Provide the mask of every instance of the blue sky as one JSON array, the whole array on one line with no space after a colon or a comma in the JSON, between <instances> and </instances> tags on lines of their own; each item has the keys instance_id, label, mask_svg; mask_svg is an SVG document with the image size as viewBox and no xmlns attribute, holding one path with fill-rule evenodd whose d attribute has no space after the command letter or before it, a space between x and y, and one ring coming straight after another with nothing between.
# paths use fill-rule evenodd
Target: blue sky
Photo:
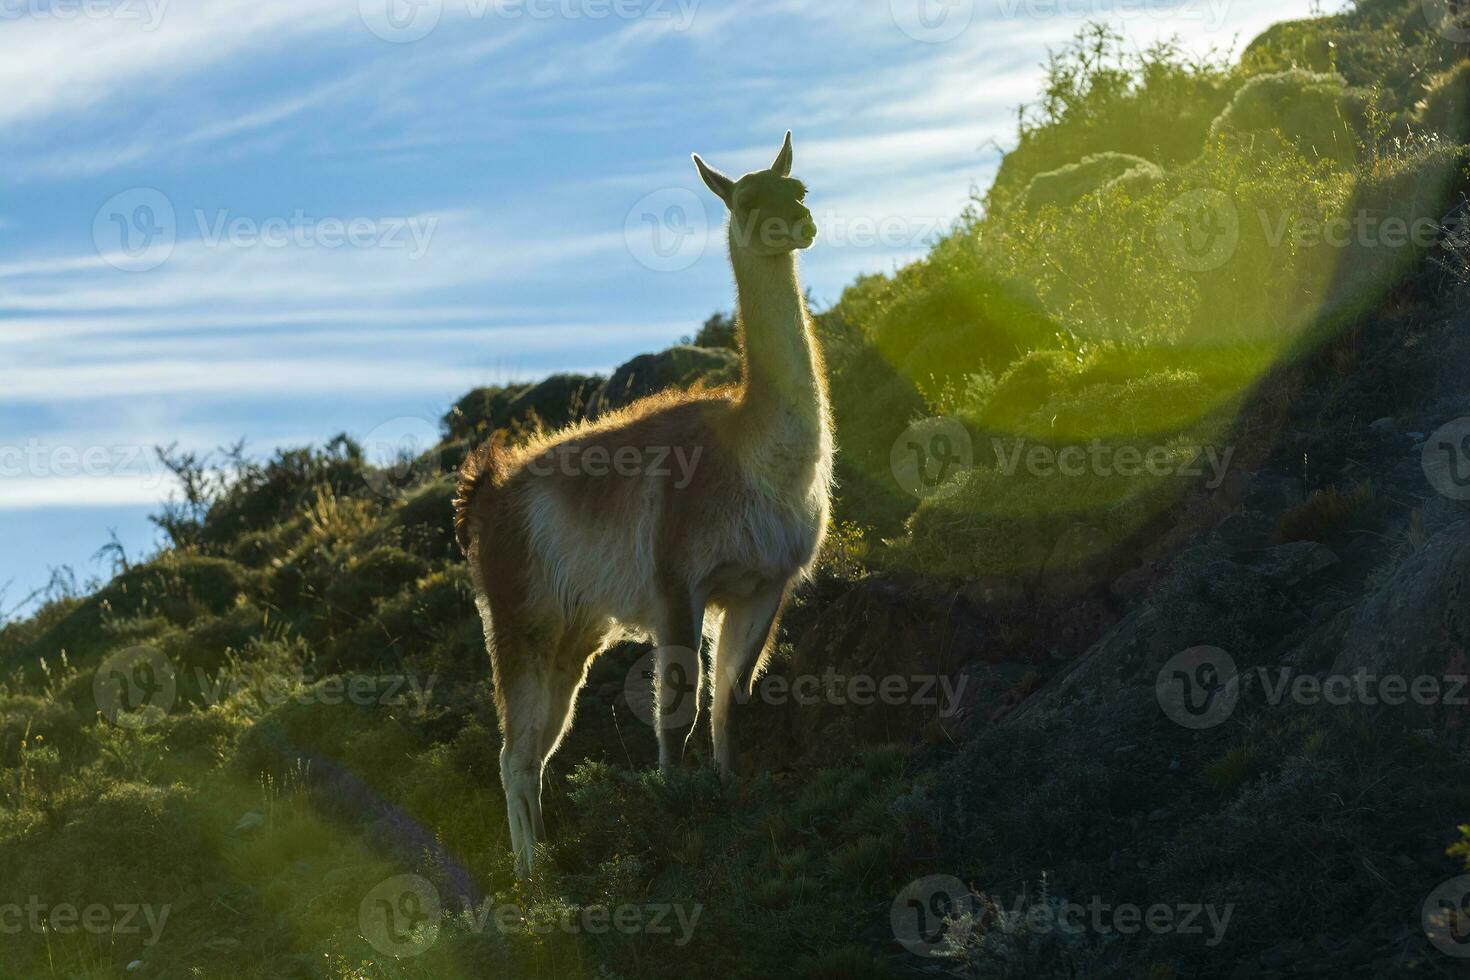
<instances>
[{"instance_id":1,"label":"blue sky","mask_svg":"<svg viewBox=\"0 0 1470 980\"><path fill-rule=\"evenodd\" d=\"M0 370L0 586L11 583L4 609L67 564L83 579L100 571L90 558L112 528L136 556L156 541L146 516L171 489L150 456L157 443L207 449L245 437L256 454L333 435L430 430L447 406L470 387L561 370L606 371L631 355L665 346L732 301L715 200L702 190L688 158L692 150L733 174L768 165L786 128L796 130L796 162L824 237L804 258L803 279L827 303L858 273L889 270L918 255L990 179L1014 128L1014 107L1035 97L1043 57L1089 19L1108 20L1138 45L1176 34L1191 48L1241 46L1273 20L1307 15L1307 0L862 0L0 0Z\"/></svg>"}]
</instances>

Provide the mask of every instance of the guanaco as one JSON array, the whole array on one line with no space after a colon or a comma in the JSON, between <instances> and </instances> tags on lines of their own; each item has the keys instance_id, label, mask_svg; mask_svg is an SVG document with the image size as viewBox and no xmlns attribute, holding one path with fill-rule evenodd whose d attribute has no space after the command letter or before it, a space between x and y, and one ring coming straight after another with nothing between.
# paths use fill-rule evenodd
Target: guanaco
<instances>
[{"instance_id":1,"label":"guanaco","mask_svg":"<svg viewBox=\"0 0 1470 980\"><path fill-rule=\"evenodd\" d=\"M729 711L738 685L748 697L768 657L781 611L794 586L809 573L827 529L832 478L833 439L822 357L798 280L796 253L813 245L818 233L801 182L791 177L793 150L789 131L772 167L733 180L692 156L703 182L726 205L729 252L737 290L742 379L736 387L663 393L516 447L507 447L501 433L469 455L461 469L455 505L456 534L470 567L492 666L495 704L504 741L499 761L517 873L532 873L535 843L546 838L540 798L544 767L569 728L577 694L596 655L622 637L655 643L654 704L667 704L675 660L694 652L695 704L702 695L697 651L707 630L714 640L710 710L714 759L724 779L733 774ZM694 724L682 736L657 724L660 768L676 766ZM689 474L650 464L674 453L696 462Z\"/></svg>"}]
</instances>

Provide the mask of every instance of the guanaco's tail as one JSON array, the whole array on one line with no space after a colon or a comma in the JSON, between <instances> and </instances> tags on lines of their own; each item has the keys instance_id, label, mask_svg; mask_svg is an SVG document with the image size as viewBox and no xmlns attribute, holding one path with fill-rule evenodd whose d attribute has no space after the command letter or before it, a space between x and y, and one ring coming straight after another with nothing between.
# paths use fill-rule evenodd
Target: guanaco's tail
<instances>
[{"instance_id":1,"label":"guanaco's tail","mask_svg":"<svg viewBox=\"0 0 1470 980\"><path fill-rule=\"evenodd\" d=\"M473 503L480 489L487 484L493 487L503 483L507 475L507 458L505 450L505 430L497 430L490 439L469 453L459 468L457 488L453 502L455 537L462 551L467 555L470 547L470 526Z\"/></svg>"}]
</instances>

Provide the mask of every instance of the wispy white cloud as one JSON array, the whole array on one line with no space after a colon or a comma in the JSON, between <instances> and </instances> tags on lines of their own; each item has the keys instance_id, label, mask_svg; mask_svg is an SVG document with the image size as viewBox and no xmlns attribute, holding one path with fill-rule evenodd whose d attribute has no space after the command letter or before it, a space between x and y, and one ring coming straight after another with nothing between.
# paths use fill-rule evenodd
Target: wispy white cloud
<instances>
[{"instance_id":1,"label":"wispy white cloud","mask_svg":"<svg viewBox=\"0 0 1470 980\"><path fill-rule=\"evenodd\" d=\"M278 46L354 24L356 4L325 0L194 0L172 3L155 1L151 4L127 4L122 8L145 14L139 17L122 16L63 18L36 16L7 21L0 35L0 89L8 94L0 103L0 125L26 123L57 114L80 111L110 100L148 98L163 86L227 63L247 49ZM156 20L145 11L157 10Z\"/></svg>"},{"instance_id":2,"label":"wispy white cloud","mask_svg":"<svg viewBox=\"0 0 1470 980\"><path fill-rule=\"evenodd\" d=\"M124 506L154 506L167 497L174 486L172 482L153 475L104 474L92 476L71 476L13 477L0 480L0 511L19 511L49 508L85 509Z\"/></svg>"},{"instance_id":3,"label":"wispy white cloud","mask_svg":"<svg viewBox=\"0 0 1470 980\"><path fill-rule=\"evenodd\" d=\"M485 216L460 213L421 214L402 218L369 218L381 232L381 242L368 247L238 245L212 240L237 217L198 209L177 214L181 238L158 269L129 273L124 252L16 260L0 266L0 312L79 312L101 310L155 310L193 306L218 308L220 304L244 304L254 309L333 301L357 305L368 299L403 298L466 284L530 280L577 263L586 277L597 272L591 256L620 254L626 245L621 230L596 233L515 232L490 225ZM248 228L262 228L266 219L248 220Z\"/></svg>"}]
</instances>

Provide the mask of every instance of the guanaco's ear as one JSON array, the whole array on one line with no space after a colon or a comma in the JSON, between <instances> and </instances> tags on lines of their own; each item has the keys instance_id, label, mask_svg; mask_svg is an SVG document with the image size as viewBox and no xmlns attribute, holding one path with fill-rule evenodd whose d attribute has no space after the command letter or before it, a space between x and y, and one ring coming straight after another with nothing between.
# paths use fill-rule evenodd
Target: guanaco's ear
<instances>
[{"instance_id":1,"label":"guanaco's ear","mask_svg":"<svg viewBox=\"0 0 1470 980\"><path fill-rule=\"evenodd\" d=\"M793 163L792 133L788 130L785 136L782 148L771 168L777 174L784 177L790 176Z\"/></svg>"},{"instance_id":2,"label":"guanaco's ear","mask_svg":"<svg viewBox=\"0 0 1470 980\"><path fill-rule=\"evenodd\" d=\"M704 182L728 207L732 207L733 192L735 184L729 177L705 164L698 154L693 154L693 160Z\"/></svg>"}]
</instances>

